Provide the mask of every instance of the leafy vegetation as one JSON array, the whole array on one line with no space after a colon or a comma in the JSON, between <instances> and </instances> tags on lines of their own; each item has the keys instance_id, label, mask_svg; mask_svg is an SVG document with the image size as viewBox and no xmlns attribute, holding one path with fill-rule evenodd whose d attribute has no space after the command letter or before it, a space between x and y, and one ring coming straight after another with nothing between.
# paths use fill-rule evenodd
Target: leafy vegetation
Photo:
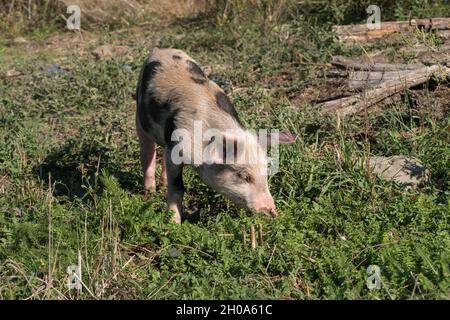
<instances>
[{"instance_id":1,"label":"leafy vegetation","mask_svg":"<svg viewBox=\"0 0 450 320\"><path fill-rule=\"evenodd\" d=\"M280 216L274 220L242 211L207 187L189 169L185 174L187 220L181 225L174 225L166 208L163 189L145 197L142 193L138 145L134 129L134 103L132 97L140 66L150 47L144 40L128 43L133 49L129 56L97 60L91 56L70 50L61 60L62 70L55 73L47 71L54 59L45 53L29 54L7 47L14 60L3 68L15 68L23 74L17 77L0 77L0 299L30 298L219 299L447 299L449 282L450 143L449 100L438 113L434 103L436 87L448 89L448 82L438 80L429 88L406 92L403 99L388 106L384 111L341 121L318 114L311 104L293 105L299 94L307 90L328 91L319 75L333 54L357 55L380 48L376 46L355 47L337 43L329 28L333 22L358 22L365 17L365 1L330 1L322 11L313 3L295 7L291 2L257 1L258 7L252 10L241 0L223 6L216 15L176 21L168 26L142 31L142 40L158 32L159 46L183 49L233 84L232 98L243 120L250 128L283 128L300 134L298 143L280 149L280 172L270 178L270 185ZM419 189L408 191L397 185L377 179L367 168L367 158L372 155L398 155L410 155L420 159L432 174L431 180ZM425 6L426 1L384 1L398 18L409 8L426 8L426 14L439 15L444 4ZM67 267L76 264L81 256L84 287L82 292L67 289ZM242 228L249 230L252 225L264 229L263 239L254 251L242 239ZM366 287L367 267L377 265L381 268L382 289L370 290ZM102 41L123 44L126 37L98 33ZM416 94L424 98L414 103Z\"/></svg>"}]
</instances>

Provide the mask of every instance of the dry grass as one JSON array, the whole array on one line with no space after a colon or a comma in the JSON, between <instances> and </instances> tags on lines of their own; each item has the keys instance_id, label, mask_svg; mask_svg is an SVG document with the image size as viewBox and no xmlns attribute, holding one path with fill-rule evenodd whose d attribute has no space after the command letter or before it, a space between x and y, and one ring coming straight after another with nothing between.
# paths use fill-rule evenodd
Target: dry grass
<instances>
[{"instance_id":1,"label":"dry grass","mask_svg":"<svg viewBox=\"0 0 450 320\"><path fill-rule=\"evenodd\" d=\"M219 0L178 0L174 1L154 0L53 0L0 0L0 29L7 30L9 34L17 35L37 28L48 27L55 24L63 26L64 22L64 17L67 17L66 8L70 5L78 5L81 9L81 19L82 29L93 30L105 25L110 28L125 27L145 22L156 19L161 20L180 18L191 17L210 10L218 5Z\"/></svg>"}]
</instances>

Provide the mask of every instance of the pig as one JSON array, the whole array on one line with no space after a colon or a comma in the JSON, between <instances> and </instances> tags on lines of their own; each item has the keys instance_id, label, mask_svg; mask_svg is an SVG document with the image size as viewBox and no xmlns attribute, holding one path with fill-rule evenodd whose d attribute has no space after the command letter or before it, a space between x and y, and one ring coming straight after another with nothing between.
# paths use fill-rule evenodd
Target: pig
<instances>
[{"instance_id":1,"label":"pig","mask_svg":"<svg viewBox=\"0 0 450 320\"><path fill-rule=\"evenodd\" d=\"M197 62L181 50L166 48L155 48L142 66L136 90L136 130L140 145L140 159L143 175L145 192L156 190L155 170L156 166L156 143L163 148L162 167L160 181L161 185L167 188L167 200L168 210L174 212L173 221L181 224L184 188L182 174L184 166L191 165L201 178L208 185L241 207L270 215L274 217L278 214L268 186L267 175L262 173L267 166L267 156L258 136L244 127L231 101L219 86L207 78ZM199 141L194 138L195 123L200 124L203 129L214 129L221 136ZM174 151L185 138L177 140L173 138L176 132L184 132L192 148L181 148L182 161L174 161ZM279 143L293 143L297 137L287 132L279 133ZM241 161L246 155L258 155L258 162ZM209 146L206 159L195 160ZM231 155L233 161L227 161L230 147L233 151ZM222 145L211 143L222 141ZM237 148L237 144L243 147Z\"/></svg>"}]
</instances>

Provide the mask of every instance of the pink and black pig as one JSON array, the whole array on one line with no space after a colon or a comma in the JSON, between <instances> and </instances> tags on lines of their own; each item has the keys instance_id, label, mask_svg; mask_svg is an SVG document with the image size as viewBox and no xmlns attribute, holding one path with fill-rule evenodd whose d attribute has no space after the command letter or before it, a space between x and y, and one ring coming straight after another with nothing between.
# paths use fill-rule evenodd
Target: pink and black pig
<instances>
[{"instance_id":1,"label":"pink and black pig","mask_svg":"<svg viewBox=\"0 0 450 320\"><path fill-rule=\"evenodd\" d=\"M167 186L167 197L168 209L174 211L173 221L181 223L184 187L182 174L184 166L191 165L202 179L211 187L241 207L259 212L267 213L274 217L278 214L269 188L266 173L268 162L265 148L271 139L261 143L261 136L243 126L231 101L219 86L207 78L196 61L180 50L155 48L142 67L136 91L137 108L136 117L136 125L140 146L140 158L144 179L144 187L146 191L154 191L156 187L155 173L156 161L156 143L164 148L160 183ZM284 132L278 134L278 143L292 143L296 140L294 135ZM200 127L201 139L197 138Z\"/></svg>"}]
</instances>

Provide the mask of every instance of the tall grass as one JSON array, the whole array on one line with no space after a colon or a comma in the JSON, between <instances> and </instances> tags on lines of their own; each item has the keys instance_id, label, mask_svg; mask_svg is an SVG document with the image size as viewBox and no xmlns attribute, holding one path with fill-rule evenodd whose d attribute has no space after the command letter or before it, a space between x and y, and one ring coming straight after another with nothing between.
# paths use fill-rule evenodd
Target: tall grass
<instances>
[{"instance_id":1,"label":"tall grass","mask_svg":"<svg viewBox=\"0 0 450 320\"><path fill-rule=\"evenodd\" d=\"M337 24L347 24L363 22L367 18L366 9L369 5L376 4L381 8L382 18L384 21L400 19L405 19L409 16L413 18L426 18L450 15L450 6L448 0L438 0L434 1L426 0L380 0L375 3L371 0L333 0L329 1L325 0L307 0L303 1L287 0L222 0L220 1L212 1L211 6L215 6L219 18L223 20L232 21L236 21L240 23L247 22L281 23L299 18L299 16L309 16L318 21Z\"/></svg>"},{"instance_id":2,"label":"tall grass","mask_svg":"<svg viewBox=\"0 0 450 320\"><path fill-rule=\"evenodd\" d=\"M65 12L62 1L52 0L0 0L0 29L4 35L15 36L32 33L35 33L37 30L51 32L58 26L63 26L63 20L60 15Z\"/></svg>"},{"instance_id":3,"label":"tall grass","mask_svg":"<svg viewBox=\"0 0 450 320\"><path fill-rule=\"evenodd\" d=\"M73 4L79 4L82 9L83 21L83 29L96 29L100 27L114 28L123 27L151 20L156 16L160 18L179 17L192 19L196 16L206 17L220 25L247 25L251 24L260 26L266 29L274 26L308 17L310 21L331 24L345 24L362 22L368 17L364 9L374 1L368 0L341 0L323 1L308 0L302 1L284 0L195 0L187 2L180 0L170 2L150 0L111 1L105 0L77 0ZM23 34L40 32L49 33L55 29L64 25L64 15L66 15L66 7L73 2L62 0L0 0L0 29L3 33L11 36ZM416 18L450 15L450 6L447 0L430 1L426 0L381 0L376 3L381 7L383 20L404 19L410 16Z\"/></svg>"}]
</instances>

